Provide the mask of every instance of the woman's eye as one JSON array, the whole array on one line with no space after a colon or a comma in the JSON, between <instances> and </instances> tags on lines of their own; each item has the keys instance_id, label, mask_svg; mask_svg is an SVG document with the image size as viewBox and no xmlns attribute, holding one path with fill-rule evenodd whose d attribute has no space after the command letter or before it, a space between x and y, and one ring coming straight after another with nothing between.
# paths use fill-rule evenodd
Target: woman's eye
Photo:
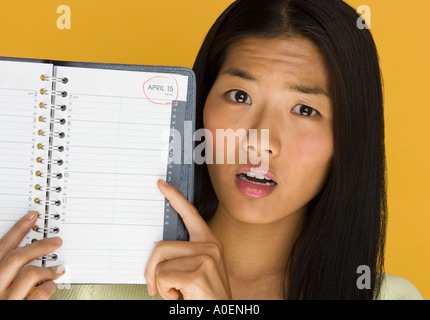
<instances>
[{"instance_id":1,"label":"woman's eye","mask_svg":"<svg viewBox=\"0 0 430 320\"><path fill-rule=\"evenodd\" d=\"M251 98L246 92L239 90L232 90L228 92L227 95L231 100L238 103L242 103L251 104L252 102Z\"/></svg>"},{"instance_id":2,"label":"woman's eye","mask_svg":"<svg viewBox=\"0 0 430 320\"><path fill-rule=\"evenodd\" d=\"M293 109L292 112L306 117L310 117L319 114L319 112L313 108L306 105L301 104L297 104Z\"/></svg>"}]
</instances>

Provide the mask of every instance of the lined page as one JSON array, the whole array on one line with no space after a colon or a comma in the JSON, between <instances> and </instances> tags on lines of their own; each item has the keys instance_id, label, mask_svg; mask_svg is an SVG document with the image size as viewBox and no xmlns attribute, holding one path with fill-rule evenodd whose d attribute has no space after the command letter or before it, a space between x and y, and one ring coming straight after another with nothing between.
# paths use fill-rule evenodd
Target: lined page
<instances>
[{"instance_id":1,"label":"lined page","mask_svg":"<svg viewBox=\"0 0 430 320\"><path fill-rule=\"evenodd\" d=\"M63 246L56 253L59 259L54 263L67 265L68 275L63 281L69 283L146 283L143 276L147 261L156 242L162 240L164 215L164 199L156 185L157 179L166 177L172 99L182 99L186 94L187 77L135 72L79 68L56 67L57 77L68 77L68 83L58 85L56 90L68 92L66 98L57 98L57 103L67 105L67 111L56 111L56 118L67 120L64 124L55 124L55 131L65 133L64 138L54 139L54 145L64 146L63 152L53 152L53 159L63 159L63 165L53 165L52 173L61 173L62 179L53 179L52 184L61 187L61 191L50 196L61 201L61 205L50 208L50 213L59 213L60 220L50 222L50 226L57 226L60 230L59 235L63 240Z\"/></svg>"},{"instance_id":2,"label":"lined page","mask_svg":"<svg viewBox=\"0 0 430 320\"><path fill-rule=\"evenodd\" d=\"M50 98L40 94L40 89L45 88L50 89L50 82L41 81L40 75L52 75L53 65L47 64L0 61L0 175L0 238L13 226L13 224L30 210L36 210L43 214L45 202L47 149L49 134L39 135L37 131L41 130L45 133L49 133L49 122L40 122L39 117L49 118L49 108L40 108L38 103L43 102L49 103ZM32 239L41 239L44 235L31 230L20 245L29 244ZM38 142L42 144L45 149L37 149ZM38 183L41 187L40 192L34 188ZM34 199L40 199L40 204L35 203ZM41 172L42 176L36 176L37 171ZM42 162L37 162L37 157Z\"/></svg>"}]
</instances>

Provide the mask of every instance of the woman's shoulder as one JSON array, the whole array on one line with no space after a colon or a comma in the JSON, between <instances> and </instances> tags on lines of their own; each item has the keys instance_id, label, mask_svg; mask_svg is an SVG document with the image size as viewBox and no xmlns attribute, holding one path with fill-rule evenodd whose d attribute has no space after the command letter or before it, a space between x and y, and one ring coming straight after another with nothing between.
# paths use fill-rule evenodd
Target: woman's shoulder
<instances>
[{"instance_id":1,"label":"woman's shoulder","mask_svg":"<svg viewBox=\"0 0 430 320\"><path fill-rule=\"evenodd\" d=\"M385 273L384 278L381 285L380 292L379 296L377 300L424 300L417 288L410 282L406 279L399 276L389 274Z\"/></svg>"}]
</instances>

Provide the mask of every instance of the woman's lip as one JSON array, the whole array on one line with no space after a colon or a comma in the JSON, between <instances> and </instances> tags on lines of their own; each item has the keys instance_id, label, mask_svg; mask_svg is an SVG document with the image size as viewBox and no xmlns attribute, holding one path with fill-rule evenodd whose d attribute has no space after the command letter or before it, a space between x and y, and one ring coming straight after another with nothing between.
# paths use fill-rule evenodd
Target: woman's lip
<instances>
[{"instance_id":1,"label":"woman's lip","mask_svg":"<svg viewBox=\"0 0 430 320\"><path fill-rule=\"evenodd\" d=\"M276 184L272 185L258 185L241 179L237 176L235 176L235 182L237 187L241 193L248 197L256 199L264 198L265 197L272 193L277 186Z\"/></svg>"},{"instance_id":2,"label":"woman's lip","mask_svg":"<svg viewBox=\"0 0 430 320\"><path fill-rule=\"evenodd\" d=\"M255 165L250 163L246 163L248 164L241 165L235 175L237 176L241 174L246 172L250 172L255 175L262 175L272 180L277 184L278 184L277 179L275 175L270 169L269 167L262 164Z\"/></svg>"}]
</instances>

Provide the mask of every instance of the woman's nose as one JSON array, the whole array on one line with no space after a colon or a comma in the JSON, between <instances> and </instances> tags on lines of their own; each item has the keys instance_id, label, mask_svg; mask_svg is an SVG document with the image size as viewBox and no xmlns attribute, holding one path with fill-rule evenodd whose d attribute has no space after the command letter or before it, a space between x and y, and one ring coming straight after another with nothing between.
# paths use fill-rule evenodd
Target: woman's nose
<instances>
[{"instance_id":1,"label":"woman's nose","mask_svg":"<svg viewBox=\"0 0 430 320\"><path fill-rule=\"evenodd\" d=\"M274 129L269 126L266 127L260 126L260 128L253 129L249 129L246 138L242 142L242 147L243 151L247 152L251 163L256 164L260 161L267 164L270 158L277 155L279 152L279 144L277 136Z\"/></svg>"},{"instance_id":2,"label":"woman's nose","mask_svg":"<svg viewBox=\"0 0 430 320\"><path fill-rule=\"evenodd\" d=\"M243 138L242 147L246 152L250 153L254 153L258 156L262 156L264 152L270 154L273 152L270 148L270 129L260 129L262 130L254 129L249 129L245 140Z\"/></svg>"},{"instance_id":3,"label":"woman's nose","mask_svg":"<svg viewBox=\"0 0 430 320\"><path fill-rule=\"evenodd\" d=\"M242 146L247 152L255 154L258 157L269 157L267 158L275 157L280 151L280 143L282 131L284 130L282 123L284 117L281 110L280 110L272 103L266 101L266 103L260 105L257 112L253 114L251 118L248 118L250 127L247 134L247 139L243 141Z\"/></svg>"}]
</instances>

